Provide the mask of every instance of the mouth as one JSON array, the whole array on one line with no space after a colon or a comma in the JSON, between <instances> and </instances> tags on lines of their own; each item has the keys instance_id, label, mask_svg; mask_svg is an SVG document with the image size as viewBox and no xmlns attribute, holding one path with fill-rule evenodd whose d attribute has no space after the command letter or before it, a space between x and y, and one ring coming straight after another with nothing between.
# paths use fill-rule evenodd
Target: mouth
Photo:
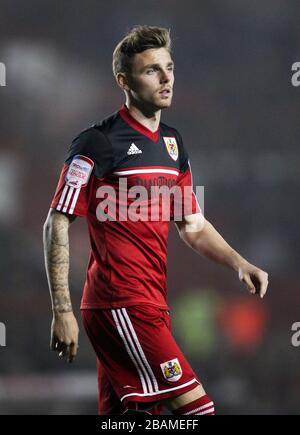
<instances>
[{"instance_id":1,"label":"mouth","mask_svg":"<svg viewBox=\"0 0 300 435\"><path fill-rule=\"evenodd\" d=\"M163 96L164 97L169 97L167 96L171 95L171 89L169 88L164 88L166 89L161 89L163 90L159 91L159 94Z\"/></svg>"}]
</instances>

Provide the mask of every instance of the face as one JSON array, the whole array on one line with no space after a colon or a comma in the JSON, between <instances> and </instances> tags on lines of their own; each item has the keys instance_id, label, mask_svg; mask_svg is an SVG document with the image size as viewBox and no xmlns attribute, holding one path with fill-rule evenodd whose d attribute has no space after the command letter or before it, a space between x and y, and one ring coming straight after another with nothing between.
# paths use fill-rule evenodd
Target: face
<instances>
[{"instance_id":1,"label":"face","mask_svg":"<svg viewBox=\"0 0 300 435\"><path fill-rule=\"evenodd\" d=\"M158 110L169 107L171 104L173 94L174 74L174 65L169 52L166 48L161 48L157 49L149 49L137 54L133 58L131 68L131 73L127 80L128 89L126 89L129 94L129 96L150 110Z\"/></svg>"}]
</instances>

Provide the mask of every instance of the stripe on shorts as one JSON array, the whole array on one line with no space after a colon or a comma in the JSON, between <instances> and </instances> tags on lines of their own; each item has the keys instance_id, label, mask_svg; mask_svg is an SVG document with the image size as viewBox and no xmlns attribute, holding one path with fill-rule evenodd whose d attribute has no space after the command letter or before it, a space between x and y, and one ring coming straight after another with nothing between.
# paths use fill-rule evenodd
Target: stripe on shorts
<instances>
[{"instance_id":1,"label":"stripe on shorts","mask_svg":"<svg viewBox=\"0 0 300 435\"><path fill-rule=\"evenodd\" d=\"M135 331L131 321L125 308L121 308L123 309L112 310L113 315L120 335L125 345L127 351L131 359L138 371L143 388L143 394L149 394L154 393L154 391L158 391L158 384L154 374L150 366L144 353Z\"/></svg>"},{"instance_id":2,"label":"stripe on shorts","mask_svg":"<svg viewBox=\"0 0 300 435\"><path fill-rule=\"evenodd\" d=\"M209 413L214 412L214 404L212 401L195 409L184 414L185 415L193 415L191 414L198 415L203 415ZM210 409L207 409L208 408Z\"/></svg>"},{"instance_id":3,"label":"stripe on shorts","mask_svg":"<svg viewBox=\"0 0 300 435\"><path fill-rule=\"evenodd\" d=\"M117 314L115 310L111 310L112 312L113 317L117 327L117 329L122 339L126 349L132 361L136 368L139 375L141 381L142 387L144 393L147 393L147 388L145 380L140 368L134 356L131 351L131 349L128 344L127 340L123 332L123 330L120 324Z\"/></svg>"},{"instance_id":4,"label":"stripe on shorts","mask_svg":"<svg viewBox=\"0 0 300 435\"><path fill-rule=\"evenodd\" d=\"M121 310L126 320L132 334L135 343L137 348L139 351L141 357L144 364L147 369L148 373L150 376L153 383L154 388L154 392L159 390L157 381L150 365L144 353L133 326L131 321L128 315L126 308L122 308Z\"/></svg>"}]
</instances>

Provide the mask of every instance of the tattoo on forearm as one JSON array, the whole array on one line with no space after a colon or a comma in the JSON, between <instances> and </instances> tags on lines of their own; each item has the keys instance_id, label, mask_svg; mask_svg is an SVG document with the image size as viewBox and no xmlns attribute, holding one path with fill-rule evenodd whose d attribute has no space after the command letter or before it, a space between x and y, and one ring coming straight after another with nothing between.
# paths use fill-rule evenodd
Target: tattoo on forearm
<instances>
[{"instance_id":1,"label":"tattoo on forearm","mask_svg":"<svg viewBox=\"0 0 300 435\"><path fill-rule=\"evenodd\" d=\"M67 217L63 215L56 215L49 226L45 229L44 236L44 251L46 267L53 308L55 311L60 313L72 311L68 282L69 270L69 245L68 232L69 222Z\"/></svg>"},{"instance_id":2,"label":"tattoo on forearm","mask_svg":"<svg viewBox=\"0 0 300 435\"><path fill-rule=\"evenodd\" d=\"M63 292L58 291L53 294L53 308L55 312L62 313L68 312L72 311L72 305L70 300L70 296Z\"/></svg>"}]
</instances>

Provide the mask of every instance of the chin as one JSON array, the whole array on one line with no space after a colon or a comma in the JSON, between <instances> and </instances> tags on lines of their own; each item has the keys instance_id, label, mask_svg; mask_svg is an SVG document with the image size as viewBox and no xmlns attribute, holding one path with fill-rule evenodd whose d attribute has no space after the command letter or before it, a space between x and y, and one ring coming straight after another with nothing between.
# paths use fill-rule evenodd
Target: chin
<instances>
[{"instance_id":1,"label":"chin","mask_svg":"<svg viewBox=\"0 0 300 435\"><path fill-rule=\"evenodd\" d=\"M170 99L166 99L168 100L160 101L158 102L157 105L158 108L161 109L167 108L171 106L172 100Z\"/></svg>"},{"instance_id":2,"label":"chin","mask_svg":"<svg viewBox=\"0 0 300 435\"><path fill-rule=\"evenodd\" d=\"M170 107L172 102L170 101L168 102L166 102L163 106L162 104L162 109L165 108L169 108Z\"/></svg>"}]
</instances>

